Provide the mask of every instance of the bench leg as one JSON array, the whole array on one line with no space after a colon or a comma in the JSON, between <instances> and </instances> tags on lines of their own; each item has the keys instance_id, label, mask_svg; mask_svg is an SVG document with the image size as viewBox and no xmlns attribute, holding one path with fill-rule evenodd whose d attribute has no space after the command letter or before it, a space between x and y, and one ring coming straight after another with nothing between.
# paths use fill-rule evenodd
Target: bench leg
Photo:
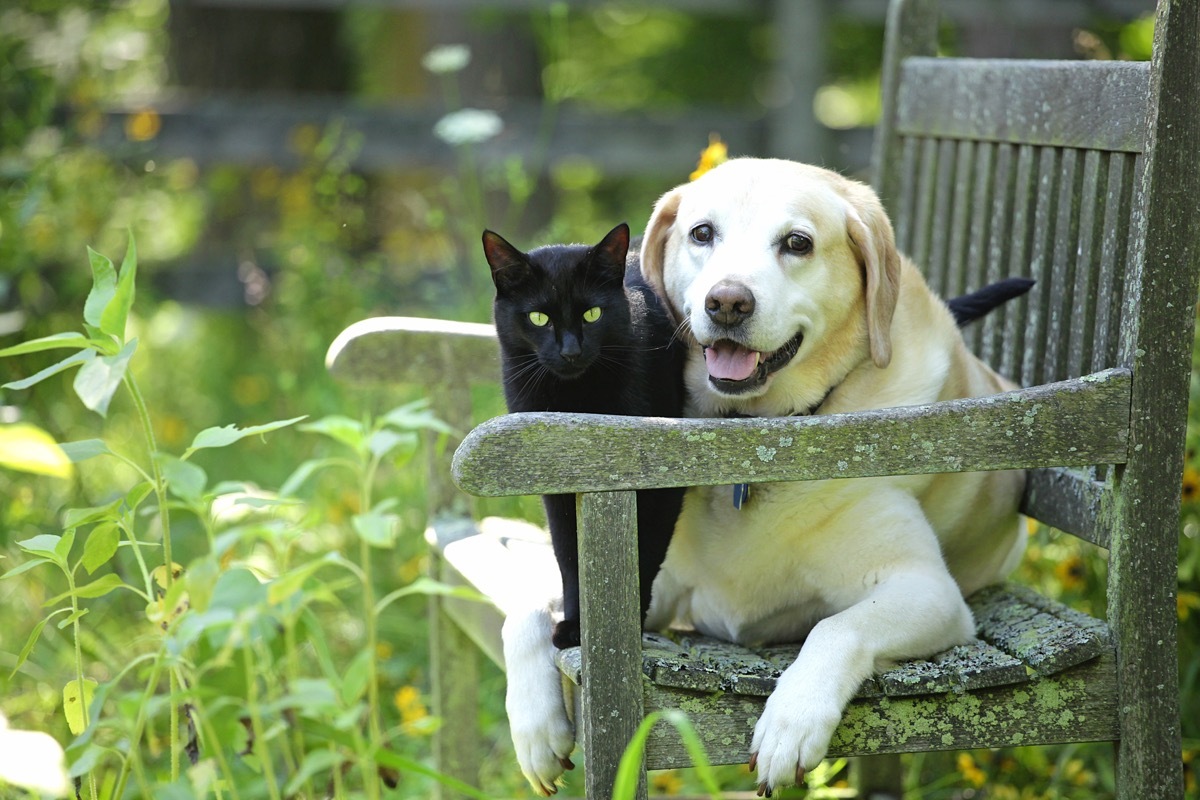
<instances>
[{"instance_id":1,"label":"bench leg","mask_svg":"<svg viewBox=\"0 0 1200 800\"><path fill-rule=\"evenodd\" d=\"M479 701L478 697L479 651L472 641L444 612L440 599L431 598L429 619L431 643L431 678L434 712L443 722L433 738L435 766L442 773L475 787L479 786L479 766L482 754L478 717ZM434 797L438 800L459 800L466 797L436 782Z\"/></svg>"},{"instance_id":2,"label":"bench leg","mask_svg":"<svg viewBox=\"0 0 1200 800\"><path fill-rule=\"evenodd\" d=\"M862 800L899 800L903 796L902 781L902 767L899 754L885 754L854 759L851 763L853 782L858 797Z\"/></svg>"}]
</instances>

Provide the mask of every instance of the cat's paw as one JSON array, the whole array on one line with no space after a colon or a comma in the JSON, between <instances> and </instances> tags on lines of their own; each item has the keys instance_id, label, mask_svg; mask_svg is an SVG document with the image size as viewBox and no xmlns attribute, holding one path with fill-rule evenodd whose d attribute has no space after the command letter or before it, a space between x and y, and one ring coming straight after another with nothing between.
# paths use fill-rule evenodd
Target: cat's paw
<instances>
[{"instance_id":1,"label":"cat's paw","mask_svg":"<svg viewBox=\"0 0 1200 800\"><path fill-rule=\"evenodd\" d=\"M552 642L557 649L565 649L581 645L581 637L579 623L579 619L568 620L564 619L556 624L552 637Z\"/></svg>"}]
</instances>

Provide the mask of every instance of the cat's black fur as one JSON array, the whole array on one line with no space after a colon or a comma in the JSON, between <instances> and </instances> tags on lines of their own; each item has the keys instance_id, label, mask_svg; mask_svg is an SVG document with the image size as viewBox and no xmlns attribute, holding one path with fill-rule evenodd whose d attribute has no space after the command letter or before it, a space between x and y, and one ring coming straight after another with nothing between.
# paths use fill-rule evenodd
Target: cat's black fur
<instances>
[{"instance_id":1,"label":"cat's black fur","mask_svg":"<svg viewBox=\"0 0 1200 800\"><path fill-rule=\"evenodd\" d=\"M637 251L629 253L629 227L622 222L594 246L554 244L522 252L491 231L483 232L483 247L496 288L493 312L501 353L504 392L509 412L552 411L676 417L682 416L684 394L682 375L687 346L678 341L662 304L641 276ZM579 645L578 551L575 496L547 495L543 497L555 556L562 574L564 618L556 627L552 639L558 648ZM651 585L662 563L682 504L683 488L637 491L639 569L643 618L649 605ZM585 313L599 307L601 315L594 321L585 321ZM539 326L531 320L530 313L545 315L545 323Z\"/></svg>"},{"instance_id":2,"label":"cat's black fur","mask_svg":"<svg viewBox=\"0 0 1200 800\"><path fill-rule=\"evenodd\" d=\"M637 251L629 252L629 228L622 222L594 246L553 244L524 253L493 232L483 232L483 247L496 289L493 311L501 352L504 391L509 412L551 411L681 417L685 398L682 376L687 347L679 342L662 304L641 276ZM553 633L554 644L560 648L579 645L578 553L575 496L546 494L544 501L555 556L562 574L564 617ZM664 558L682 502L683 488L638 491L639 567L643 618L649 606L651 586ZM947 301L960 328L1030 289L1034 281L1010 278ZM601 316L592 323L584 320L585 311L599 307ZM545 325L537 325L529 318L533 311L547 316Z\"/></svg>"}]
</instances>

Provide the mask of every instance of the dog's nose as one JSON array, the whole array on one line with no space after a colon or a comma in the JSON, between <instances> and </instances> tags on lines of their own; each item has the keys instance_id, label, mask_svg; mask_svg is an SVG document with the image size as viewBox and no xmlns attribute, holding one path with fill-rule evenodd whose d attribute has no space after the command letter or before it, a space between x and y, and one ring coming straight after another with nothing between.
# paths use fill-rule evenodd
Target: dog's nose
<instances>
[{"instance_id":1,"label":"dog's nose","mask_svg":"<svg viewBox=\"0 0 1200 800\"><path fill-rule=\"evenodd\" d=\"M743 322L754 313L756 304L755 297L748 287L742 284L730 281L720 281L706 295L705 306L707 314L714 323L724 327L731 327Z\"/></svg>"}]
</instances>

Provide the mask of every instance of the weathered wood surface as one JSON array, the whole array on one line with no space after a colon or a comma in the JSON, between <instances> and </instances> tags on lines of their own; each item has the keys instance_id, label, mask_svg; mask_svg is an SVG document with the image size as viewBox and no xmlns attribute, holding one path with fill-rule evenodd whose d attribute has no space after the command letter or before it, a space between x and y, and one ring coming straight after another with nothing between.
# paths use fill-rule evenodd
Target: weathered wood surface
<instances>
[{"instance_id":1,"label":"weathered wood surface","mask_svg":"<svg viewBox=\"0 0 1200 800\"><path fill-rule=\"evenodd\" d=\"M493 419L472 430L454 456L454 479L463 490L480 495L534 494L800 480L1093 464L1125 461L1129 374L1122 370L1109 370L1085 378L986 397L838 415L759 419L670 419L571 414L512 414Z\"/></svg>"},{"instance_id":2,"label":"weathered wood surface","mask_svg":"<svg viewBox=\"0 0 1200 800\"><path fill-rule=\"evenodd\" d=\"M970 691L1023 682L1061 672L1111 651L1111 638L1106 624L1016 584L985 588L968 599L976 618L978 639L926 659L903 662L865 681L857 693L858 698L891 697ZM795 660L800 644L786 644L749 648L692 632L672 631L665 635L646 631L642 637L642 672L650 682L660 687L763 697L774 691L778 676ZM580 652L571 648L558 654L559 666L576 684L582 681Z\"/></svg>"},{"instance_id":3,"label":"weathered wood surface","mask_svg":"<svg viewBox=\"0 0 1200 800\"><path fill-rule=\"evenodd\" d=\"M1114 740L1118 732L1118 712L1113 659L1111 654L1047 678L967 692L857 699L850 703L831 743L829 757L875 755L884 753ZM685 710L704 743L710 761L715 764L738 764L747 762L754 724L761 713L766 698L729 693L697 692L657 687L647 679L647 711L665 707ZM647 764L652 770L690 766L690 758L671 725L658 725L647 741Z\"/></svg>"},{"instance_id":4,"label":"weathered wood surface","mask_svg":"<svg viewBox=\"0 0 1200 800\"><path fill-rule=\"evenodd\" d=\"M585 797L601 800L611 798L619 760L643 719L643 694L641 682L641 618L635 496L633 492L580 494L577 504L581 620L588 620L581 628L582 678L579 694L581 704L580 733L590 756L585 775ZM635 797L645 800L647 791L644 769Z\"/></svg>"},{"instance_id":5,"label":"weathered wood surface","mask_svg":"<svg viewBox=\"0 0 1200 800\"><path fill-rule=\"evenodd\" d=\"M1159 2L1149 89L1147 152L1134 203L1129 272L1121 325L1120 359L1133 367L1130 457L1106 514L1112 525L1107 613L1117 639L1121 736L1116 785L1118 797L1182 797L1176 609L1179 510L1198 280L1200 276L1200 79L1200 2Z\"/></svg>"},{"instance_id":6,"label":"weathered wood surface","mask_svg":"<svg viewBox=\"0 0 1200 800\"><path fill-rule=\"evenodd\" d=\"M1107 548L1109 543L1109 530L1098 523L1103 499L1110 490L1108 485L1092 477L1089 470L1078 470L1054 468L1028 470L1020 511L1058 530L1068 532L1101 547Z\"/></svg>"},{"instance_id":7,"label":"weathered wood surface","mask_svg":"<svg viewBox=\"0 0 1200 800\"><path fill-rule=\"evenodd\" d=\"M349 326L336 338L327 351L326 366L335 377L347 381L385 383L411 382L428 385L443 382L454 376L476 381L498 381L500 377L499 351L494 325L399 316L364 319Z\"/></svg>"},{"instance_id":8,"label":"weathered wood surface","mask_svg":"<svg viewBox=\"0 0 1200 800\"><path fill-rule=\"evenodd\" d=\"M1091 62L917 57L903 62L896 129L901 135L914 134L946 139L973 140L1132 152L1144 151L1145 121L1149 67L1146 62Z\"/></svg>"}]
</instances>

